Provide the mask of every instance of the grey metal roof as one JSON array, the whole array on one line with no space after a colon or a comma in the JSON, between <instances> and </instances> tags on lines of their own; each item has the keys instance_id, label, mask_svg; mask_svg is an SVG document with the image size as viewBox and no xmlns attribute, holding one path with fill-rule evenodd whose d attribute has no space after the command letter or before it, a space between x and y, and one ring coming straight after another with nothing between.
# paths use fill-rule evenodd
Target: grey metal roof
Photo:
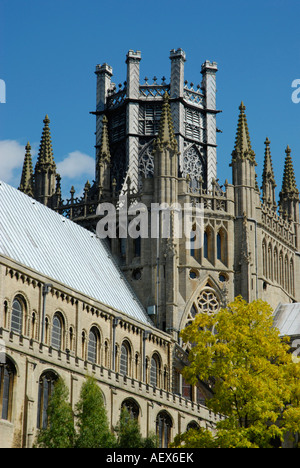
<instances>
[{"instance_id":1,"label":"grey metal roof","mask_svg":"<svg viewBox=\"0 0 300 468\"><path fill-rule=\"evenodd\" d=\"M279 304L275 311L273 315L274 319L273 323L275 328L279 329L281 336L293 336L300 335L300 303L293 303L289 304Z\"/></svg>"},{"instance_id":2,"label":"grey metal roof","mask_svg":"<svg viewBox=\"0 0 300 468\"><path fill-rule=\"evenodd\" d=\"M135 319L147 324L153 325L124 276L111 256L103 241L90 232L5 183L0 182L0 254L10 258L15 261L69 287L74 290L113 308Z\"/></svg>"}]
</instances>

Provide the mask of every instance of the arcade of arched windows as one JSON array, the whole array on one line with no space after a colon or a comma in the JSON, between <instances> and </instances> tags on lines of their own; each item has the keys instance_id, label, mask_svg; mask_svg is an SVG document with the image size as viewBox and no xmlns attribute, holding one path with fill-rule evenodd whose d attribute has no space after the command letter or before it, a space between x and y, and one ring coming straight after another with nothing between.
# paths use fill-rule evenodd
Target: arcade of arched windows
<instances>
[{"instance_id":1,"label":"arcade of arched windows","mask_svg":"<svg viewBox=\"0 0 300 468\"><path fill-rule=\"evenodd\" d=\"M5 359L0 360L0 420L11 421L15 394L16 394L17 374L16 366L10 357L5 355ZM48 425L48 408L51 396L53 393L55 384L60 376L54 370L48 369L40 374L37 385L33 391L36 395L37 402L36 429L46 429ZM166 411L161 411L157 414L156 425L156 432L160 447L168 447L171 440L172 429L174 425L170 414ZM137 401L133 398L126 398L121 405L121 410L125 408L128 412L128 417L139 420L141 413L140 407Z\"/></svg>"},{"instance_id":2,"label":"arcade of arched windows","mask_svg":"<svg viewBox=\"0 0 300 468\"><path fill-rule=\"evenodd\" d=\"M279 285L289 294L293 296L295 295L295 275L293 255L282 246L273 243L264 238L262 242L262 262L263 276L268 280Z\"/></svg>"},{"instance_id":3,"label":"arcade of arched windows","mask_svg":"<svg viewBox=\"0 0 300 468\"><path fill-rule=\"evenodd\" d=\"M227 266L228 262L228 235L226 227L222 225L214 227L208 223L204 228L204 233L199 233L200 236L204 236L199 239L197 237L196 225L194 225L191 233L190 244L190 255L201 264L203 261L207 261L215 265L218 261Z\"/></svg>"},{"instance_id":4,"label":"arcade of arched windows","mask_svg":"<svg viewBox=\"0 0 300 468\"><path fill-rule=\"evenodd\" d=\"M163 342L160 338L151 334L144 340L144 331L138 327L120 320L118 327L114 351L112 344L109 318L107 324L90 319L90 325L78 331L73 324L68 322L68 315L59 307L53 314L47 311L44 323L44 344L48 349L52 356L56 353L59 358L62 353L71 353L84 362L107 369L108 373L114 370L121 378L135 380L161 390L170 391L169 351L167 342ZM3 317L3 329L11 334L11 340L19 336L22 343L26 337L29 343L38 342L41 335L40 315L36 311L31 309L31 304L26 295L18 292L14 297L5 299L2 305ZM9 356L4 357L0 346L0 420L12 421L15 394L18 383L16 366ZM54 370L48 369L40 374L37 385L35 389L37 406L36 426L39 430L48 426L47 409L55 383L59 376ZM161 437L161 444L169 443L171 427L168 417L164 414L156 427ZM124 404L130 412L131 417L138 418L140 413L138 404L132 400L126 400ZM145 341L144 354L141 344ZM112 364L115 359L115 368L112 369ZM115 352L114 360L112 353Z\"/></svg>"},{"instance_id":5,"label":"arcade of arched windows","mask_svg":"<svg viewBox=\"0 0 300 468\"><path fill-rule=\"evenodd\" d=\"M67 316L61 309L55 311L52 315L46 314L43 326L44 345L55 352L60 353L71 353L79 359L116 372L124 377L141 381L145 380L146 384L165 390L169 390L169 368L164 362L167 358L167 343L155 336L150 334L145 343L145 355L141 354L141 343L143 339L143 330L136 326L120 321L119 327L124 331L119 336L127 337L132 334L132 341L128 338L115 341L115 347L113 348L109 326L102 325L106 329L107 338L99 323L91 322L91 326L80 331L76 329L75 325L68 323ZM39 315L35 310L31 311L29 300L25 295L18 293L11 300L5 299L2 306L3 314L3 328L9 330L12 334L27 338L33 341L39 341L41 334L42 325L39 319Z\"/></svg>"}]
</instances>

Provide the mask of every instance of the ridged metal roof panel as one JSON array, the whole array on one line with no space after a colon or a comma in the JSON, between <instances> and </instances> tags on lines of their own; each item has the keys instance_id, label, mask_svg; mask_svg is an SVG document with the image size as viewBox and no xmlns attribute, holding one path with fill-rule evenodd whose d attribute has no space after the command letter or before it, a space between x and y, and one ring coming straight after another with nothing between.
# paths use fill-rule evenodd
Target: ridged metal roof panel
<instances>
[{"instance_id":1,"label":"ridged metal roof panel","mask_svg":"<svg viewBox=\"0 0 300 468\"><path fill-rule=\"evenodd\" d=\"M72 289L113 308L139 321L152 325L152 323L138 299L110 254L103 241L87 230L60 215L5 183L0 182L0 253L9 258L71 288Z\"/></svg>"},{"instance_id":2,"label":"ridged metal roof panel","mask_svg":"<svg viewBox=\"0 0 300 468\"><path fill-rule=\"evenodd\" d=\"M300 335L300 303L293 303L289 304L279 304L277 308L274 313L274 327L280 331L280 336L293 336Z\"/></svg>"}]
</instances>

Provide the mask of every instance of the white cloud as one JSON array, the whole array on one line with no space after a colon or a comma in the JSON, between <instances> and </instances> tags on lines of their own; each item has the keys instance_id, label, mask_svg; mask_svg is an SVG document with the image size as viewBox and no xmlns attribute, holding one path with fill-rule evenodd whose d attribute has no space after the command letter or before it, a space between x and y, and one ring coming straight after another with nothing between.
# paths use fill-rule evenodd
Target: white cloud
<instances>
[{"instance_id":1,"label":"white cloud","mask_svg":"<svg viewBox=\"0 0 300 468\"><path fill-rule=\"evenodd\" d=\"M12 185L18 185L20 181L22 168L24 160L25 154L25 146L21 145L18 141L12 140L2 140L0 143L0 179L3 181Z\"/></svg>"},{"instance_id":2,"label":"white cloud","mask_svg":"<svg viewBox=\"0 0 300 468\"><path fill-rule=\"evenodd\" d=\"M67 157L62 161L57 164L57 170L63 179L64 178L75 179L83 176L89 178L93 178L95 173L95 163L94 159L90 156L79 151L75 151L69 153Z\"/></svg>"}]
</instances>

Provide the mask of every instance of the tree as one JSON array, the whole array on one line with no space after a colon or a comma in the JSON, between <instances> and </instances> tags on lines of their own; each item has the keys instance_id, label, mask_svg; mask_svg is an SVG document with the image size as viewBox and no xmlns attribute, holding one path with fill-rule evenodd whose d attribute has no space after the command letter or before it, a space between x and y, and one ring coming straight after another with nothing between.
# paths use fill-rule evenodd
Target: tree
<instances>
[{"instance_id":1,"label":"tree","mask_svg":"<svg viewBox=\"0 0 300 468\"><path fill-rule=\"evenodd\" d=\"M110 430L103 399L102 393L94 378L90 377L87 377L81 388L80 398L76 406L76 411L78 431L78 435L76 441L76 448L111 448L115 446L116 442L114 437Z\"/></svg>"},{"instance_id":2,"label":"tree","mask_svg":"<svg viewBox=\"0 0 300 468\"><path fill-rule=\"evenodd\" d=\"M212 437L208 437L205 430L197 431L190 431L176 438L176 446L195 447L198 442L201 447L207 438L207 446L230 447L273 447L280 444L289 432L300 432L300 365L293 362L287 338L282 340L277 329L273 327L272 308L265 302L258 300L249 304L239 296L234 301L214 315L198 314L192 324L182 331L181 336L186 343L190 343L189 364L183 371L184 378L191 384L196 384L200 381L206 382L211 387L212 397L205 402L211 410L224 416L223 420L217 424L217 433Z\"/></svg>"},{"instance_id":3,"label":"tree","mask_svg":"<svg viewBox=\"0 0 300 468\"><path fill-rule=\"evenodd\" d=\"M118 434L117 441L117 448L157 448L157 439L155 435L151 435L147 438L143 438L141 434L140 429L138 422L135 418L131 417L128 409L124 407L121 411L119 422L115 430Z\"/></svg>"},{"instance_id":4,"label":"tree","mask_svg":"<svg viewBox=\"0 0 300 468\"><path fill-rule=\"evenodd\" d=\"M38 434L36 446L40 448L72 448L74 445L74 439L75 435L73 414L71 406L68 401L69 391L63 380L61 378L55 383L52 396L51 396L48 407L48 426L46 429L42 429Z\"/></svg>"}]
</instances>

